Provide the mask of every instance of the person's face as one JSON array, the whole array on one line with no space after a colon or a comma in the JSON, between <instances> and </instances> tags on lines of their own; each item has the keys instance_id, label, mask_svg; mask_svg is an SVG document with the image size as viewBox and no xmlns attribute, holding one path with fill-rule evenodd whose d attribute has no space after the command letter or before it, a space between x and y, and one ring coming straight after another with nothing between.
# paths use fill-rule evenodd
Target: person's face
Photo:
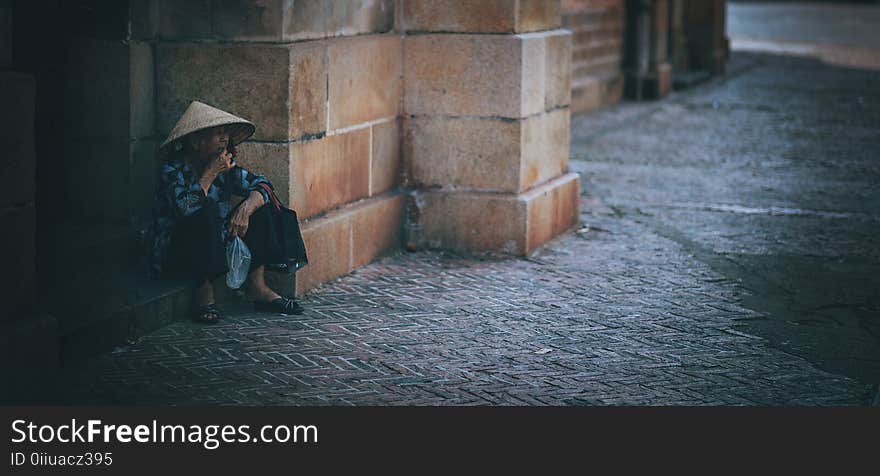
<instances>
[{"instance_id":1,"label":"person's face","mask_svg":"<svg viewBox=\"0 0 880 476\"><path fill-rule=\"evenodd\" d=\"M202 161L217 157L223 150L227 148L229 137L228 131L226 126L217 126L211 128L196 132L190 140L190 144L194 154L197 157Z\"/></svg>"}]
</instances>

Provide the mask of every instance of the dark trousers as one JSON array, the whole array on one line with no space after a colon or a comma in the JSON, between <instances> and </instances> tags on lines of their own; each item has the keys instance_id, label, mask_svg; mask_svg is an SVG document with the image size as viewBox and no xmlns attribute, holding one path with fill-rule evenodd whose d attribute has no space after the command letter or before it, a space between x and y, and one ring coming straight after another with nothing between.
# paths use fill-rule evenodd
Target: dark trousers
<instances>
[{"instance_id":1,"label":"dark trousers","mask_svg":"<svg viewBox=\"0 0 880 476\"><path fill-rule=\"evenodd\" d=\"M221 241L221 228L226 225L220 219L216 202L209 202L198 211L178 221L174 226L164 269L167 278L193 280L200 283L206 279L214 279L228 272L225 250L226 244ZM251 270L266 264L284 263L286 259L276 231L276 223L268 206L261 206L250 218L247 232L243 238L251 253Z\"/></svg>"}]
</instances>

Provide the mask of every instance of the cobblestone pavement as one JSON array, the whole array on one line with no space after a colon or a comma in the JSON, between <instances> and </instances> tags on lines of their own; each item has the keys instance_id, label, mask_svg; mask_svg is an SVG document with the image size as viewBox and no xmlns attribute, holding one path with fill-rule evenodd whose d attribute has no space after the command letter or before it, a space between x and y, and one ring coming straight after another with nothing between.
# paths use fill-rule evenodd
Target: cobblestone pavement
<instances>
[{"instance_id":1,"label":"cobblestone pavement","mask_svg":"<svg viewBox=\"0 0 880 476\"><path fill-rule=\"evenodd\" d=\"M620 106L598 114L572 118L572 168L583 175L581 226L525 259L440 252L403 253L381 259L304 297L305 315L288 318L256 314L237 304L222 324L208 327L180 321L153 333L131 347L85 361L68 370L61 395L70 403L387 405L608 405L830 405L871 403L876 391L877 313L877 184L876 142L880 93L876 74L845 71L802 60L737 55L731 76L662 102Z\"/></svg>"}]
</instances>

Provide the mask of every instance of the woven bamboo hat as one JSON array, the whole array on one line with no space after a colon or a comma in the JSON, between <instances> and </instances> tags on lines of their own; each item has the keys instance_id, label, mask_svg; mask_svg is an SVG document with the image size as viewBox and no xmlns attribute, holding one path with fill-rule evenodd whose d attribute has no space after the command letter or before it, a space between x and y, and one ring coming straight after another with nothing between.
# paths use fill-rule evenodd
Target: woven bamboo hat
<instances>
[{"instance_id":1,"label":"woven bamboo hat","mask_svg":"<svg viewBox=\"0 0 880 476\"><path fill-rule=\"evenodd\" d=\"M163 149L168 145L196 131L222 125L227 125L229 129L229 137L232 144L237 145L255 133L256 126L247 120L198 101L192 101L159 149Z\"/></svg>"}]
</instances>

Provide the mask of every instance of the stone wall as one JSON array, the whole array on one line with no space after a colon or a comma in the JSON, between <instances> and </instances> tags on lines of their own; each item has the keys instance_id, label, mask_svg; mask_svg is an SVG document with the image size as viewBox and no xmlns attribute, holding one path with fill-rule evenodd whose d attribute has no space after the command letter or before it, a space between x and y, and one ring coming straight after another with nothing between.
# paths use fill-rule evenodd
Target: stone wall
<instances>
[{"instance_id":1,"label":"stone wall","mask_svg":"<svg viewBox=\"0 0 880 476\"><path fill-rule=\"evenodd\" d=\"M393 30L394 2L390 0L347 2L327 0L301 1L159 1L151 2L146 21L138 23L136 31L156 42L157 129L168 132L191 100L200 100L253 121L257 126L256 134L240 148L240 164L270 178L281 198L300 214L310 264L296 275L295 292L299 295L330 279L346 273L388 251L400 248L404 200L400 193L399 116L402 85L401 80L402 40ZM293 292L294 279L270 275L281 292Z\"/></svg>"},{"instance_id":2,"label":"stone wall","mask_svg":"<svg viewBox=\"0 0 880 476\"><path fill-rule=\"evenodd\" d=\"M571 107L572 113L588 112L620 101L623 88L623 70L622 72L624 21L624 0L563 0L562 5L562 26L573 32L572 65L572 92Z\"/></svg>"},{"instance_id":3,"label":"stone wall","mask_svg":"<svg viewBox=\"0 0 880 476\"><path fill-rule=\"evenodd\" d=\"M399 27L404 36L404 124L403 153L409 197L406 246L411 249L434 248L497 251L524 255L577 223L579 198L578 175L568 173L569 126L571 91L571 33L561 28L560 1L450 1L404 0L399 11Z\"/></svg>"}]
</instances>

